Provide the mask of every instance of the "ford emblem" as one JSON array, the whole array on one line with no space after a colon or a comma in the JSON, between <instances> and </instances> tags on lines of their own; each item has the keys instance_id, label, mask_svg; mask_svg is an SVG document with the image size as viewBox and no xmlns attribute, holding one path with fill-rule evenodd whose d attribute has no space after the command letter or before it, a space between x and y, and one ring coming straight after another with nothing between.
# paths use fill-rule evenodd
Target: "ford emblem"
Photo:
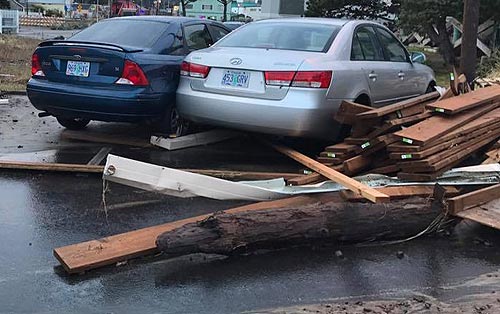
<instances>
[{"instance_id":1,"label":"ford emblem","mask_svg":"<svg viewBox=\"0 0 500 314\"><path fill-rule=\"evenodd\" d=\"M230 58L230 63L233 65L238 65L242 64L242 59L238 58L232 58L231 60Z\"/></svg>"}]
</instances>

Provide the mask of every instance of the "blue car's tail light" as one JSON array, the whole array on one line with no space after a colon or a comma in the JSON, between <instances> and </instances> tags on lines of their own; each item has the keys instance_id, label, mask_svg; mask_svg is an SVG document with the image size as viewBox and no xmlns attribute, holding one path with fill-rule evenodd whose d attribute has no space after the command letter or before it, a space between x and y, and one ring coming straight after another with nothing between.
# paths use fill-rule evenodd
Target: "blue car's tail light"
<instances>
[{"instance_id":1,"label":"blue car's tail light","mask_svg":"<svg viewBox=\"0 0 500 314\"><path fill-rule=\"evenodd\" d=\"M45 77L45 75L42 69L39 57L35 52L32 56L32 65L31 72L32 76Z\"/></svg>"},{"instance_id":2,"label":"blue car's tail light","mask_svg":"<svg viewBox=\"0 0 500 314\"><path fill-rule=\"evenodd\" d=\"M129 60L125 60L124 67L122 75L116 82L116 84L127 85L141 86L145 86L149 85L148 80L143 71L138 64Z\"/></svg>"}]
</instances>

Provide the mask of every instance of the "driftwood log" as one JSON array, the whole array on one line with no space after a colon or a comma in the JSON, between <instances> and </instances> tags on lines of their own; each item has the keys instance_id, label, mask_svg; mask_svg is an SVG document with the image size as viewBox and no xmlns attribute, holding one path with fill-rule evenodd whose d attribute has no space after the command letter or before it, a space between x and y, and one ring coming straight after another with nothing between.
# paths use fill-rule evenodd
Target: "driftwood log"
<instances>
[{"instance_id":1,"label":"driftwood log","mask_svg":"<svg viewBox=\"0 0 500 314\"><path fill-rule=\"evenodd\" d=\"M156 242L158 249L168 254L177 255L196 253L212 253L228 255L252 251L258 249L306 245L322 243L356 243L368 241L401 239L413 236L423 231L443 213L438 201L432 201L428 198L415 197L383 204L361 203L348 203L336 195L325 199L318 198L318 203L295 206L290 206L237 213L218 212L201 221L188 224L160 235Z\"/></svg>"}]
</instances>

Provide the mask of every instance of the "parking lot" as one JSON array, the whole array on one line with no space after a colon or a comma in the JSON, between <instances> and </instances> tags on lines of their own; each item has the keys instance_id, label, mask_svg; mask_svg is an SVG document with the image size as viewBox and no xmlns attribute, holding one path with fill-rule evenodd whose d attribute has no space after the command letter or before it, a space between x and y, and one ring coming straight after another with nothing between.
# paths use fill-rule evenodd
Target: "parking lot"
<instances>
[{"instance_id":1,"label":"parking lot","mask_svg":"<svg viewBox=\"0 0 500 314\"><path fill-rule=\"evenodd\" d=\"M323 309L347 302L358 309L357 301L374 300L368 307L385 304L379 300L409 300L407 308L423 306L427 303L444 308L438 301L468 308L497 305L498 272L500 236L496 233L471 222L459 224L457 233L436 235L397 245L365 247L322 247L307 249L295 249L228 258L200 255L172 259L156 256L130 261L126 265L108 267L78 275L67 276L51 253L57 247L236 206L243 202L213 201L201 198L179 199L112 184L107 196L108 214L106 218L102 205L102 181L99 174L71 174L3 170L0 175L0 234L2 238L0 270L0 296L3 314L32 312L45 313L71 312L92 313L102 312L231 313L245 311L270 312L296 305L296 311ZM103 145L60 139L61 129L53 118L39 119L25 97L13 96L9 105L0 106L1 159L33 161L86 163ZM242 139L213 145L171 152L153 148L112 147L114 154L173 167L209 167L221 169L289 171L300 171L302 167L250 139ZM92 123L89 127L90 131L146 138L145 130L131 125ZM423 295L421 302L413 301L414 295ZM343 258L334 254L341 249Z\"/></svg>"}]
</instances>

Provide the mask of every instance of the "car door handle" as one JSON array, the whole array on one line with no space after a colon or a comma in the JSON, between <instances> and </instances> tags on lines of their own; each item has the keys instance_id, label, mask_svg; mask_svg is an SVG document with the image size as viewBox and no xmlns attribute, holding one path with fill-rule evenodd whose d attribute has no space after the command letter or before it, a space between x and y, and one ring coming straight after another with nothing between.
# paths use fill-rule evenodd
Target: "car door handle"
<instances>
[{"instance_id":1,"label":"car door handle","mask_svg":"<svg viewBox=\"0 0 500 314\"><path fill-rule=\"evenodd\" d=\"M405 77L405 73L403 72L399 72L398 75L399 78L403 79Z\"/></svg>"},{"instance_id":2,"label":"car door handle","mask_svg":"<svg viewBox=\"0 0 500 314\"><path fill-rule=\"evenodd\" d=\"M378 75L374 73L371 73L367 76L371 79L377 79L378 77Z\"/></svg>"}]
</instances>

